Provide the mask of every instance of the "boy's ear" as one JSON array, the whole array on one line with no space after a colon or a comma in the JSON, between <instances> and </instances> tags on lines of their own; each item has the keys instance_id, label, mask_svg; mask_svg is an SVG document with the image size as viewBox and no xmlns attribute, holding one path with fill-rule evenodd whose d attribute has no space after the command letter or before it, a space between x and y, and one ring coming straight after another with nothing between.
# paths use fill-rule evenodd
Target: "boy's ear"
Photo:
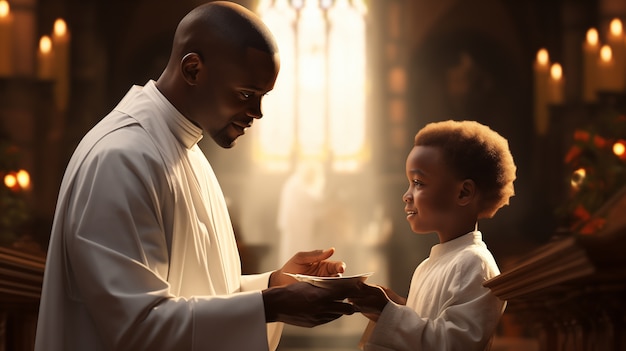
<instances>
[{"instance_id":1,"label":"boy's ear","mask_svg":"<svg viewBox=\"0 0 626 351\"><path fill-rule=\"evenodd\" d=\"M473 200L476 195L476 185L474 181L470 179L466 179L462 181L460 186L459 197L458 196L459 205L464 206L468 204Z\"/></svg>"},{"instance_id":2,"label":"boy's ear","mask_svg":"<svg viewBox=\"0 0 626 351\"><path fill-rule=\"evenodd\" d=\"M198 75L199 72L202 67L202 61L199 54L193 52L185 55L181 61L181 72L186 82L190 85L197 85Z\"/></svg>"}]
</instances>

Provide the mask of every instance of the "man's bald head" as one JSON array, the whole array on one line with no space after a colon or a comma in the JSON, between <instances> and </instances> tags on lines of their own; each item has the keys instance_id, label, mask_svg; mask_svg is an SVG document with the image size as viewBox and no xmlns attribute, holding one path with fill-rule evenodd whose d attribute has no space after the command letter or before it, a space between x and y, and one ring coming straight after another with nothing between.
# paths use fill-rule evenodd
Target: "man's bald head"
<instances>
[{"instance_id":1,"label":"man's bald head","mask_svg":"<svg viewBox=\"0 0 626 351\"><path fill-rule=\"evenodd\" d=\"M275 41L269 30L257 15L240 5L224 1L215 1L195 8L181 20L175 33L172 51L168 64L156 83L157 88L179 112L202 128L222 147L232 147L238 137L244 134L245 129L250 127L254 119L262 118L261 103L263 96L273 89L280 66L280 59Z\"/></svg>"},{"instance_id":2,"label":"man's bald head","mask_svg":"<svg viewBox=\"0 0 626 351\"><path fill-rule=\"evenodd\" d=\"M211 51L220 49L226 44L230 49L241 50L253 48L272 55L277 53L278 49L272 34L263 22L254 13L242 6L235 3L224 1L214 1L197 7L187 14L181 21L176 29L170 61L179 62L182 57L190 52L196 52L202 56L211 55Z\"/></svg>"}]
</instances>

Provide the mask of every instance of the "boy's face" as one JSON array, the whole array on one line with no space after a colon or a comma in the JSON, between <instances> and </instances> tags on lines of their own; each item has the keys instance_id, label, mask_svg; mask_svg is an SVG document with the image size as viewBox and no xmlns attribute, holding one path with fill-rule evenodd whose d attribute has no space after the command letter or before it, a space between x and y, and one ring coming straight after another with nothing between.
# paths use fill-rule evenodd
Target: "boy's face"
<instances>
[{"instance_id":1,"label":"boy's face","mask_svg":"<svg viewBox=\"0 0 626 351\"><path fill-rule=\"evenodd\" d=\"M418 233L428 233L437 232L441 239L452 233L448 232L455 227L455 221L459 221L458 202L460 189L463 182L455 178L453 174L444 161L442 150L438 147L426 146L415 146L409 154L406 161L406 175L410 186L403 196L408 221L413 232Z\"/></svg>"}]
</instances>

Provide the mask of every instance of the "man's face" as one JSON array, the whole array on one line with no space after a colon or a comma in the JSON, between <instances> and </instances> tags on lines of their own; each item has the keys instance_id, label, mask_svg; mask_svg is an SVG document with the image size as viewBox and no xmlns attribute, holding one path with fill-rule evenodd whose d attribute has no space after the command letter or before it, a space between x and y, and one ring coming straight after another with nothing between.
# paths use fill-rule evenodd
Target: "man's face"
<instances>
[{"instance_id":1,"label":"man's face","mask_svg":"<svg viewBox=\"0 0 626 351\"><path fill-rule=\"evenodd\" d=\"M246 129L251 127L254 119L262 118L261 101L266 93L273 89L279 69L279 60L278 55L271 55L253 48L247 48L242 56L241 51L231 50L225 50L219 53L212 53L210 59L205 59L204 67L199 78L197 87L194 91L194 96L190 98L192 105L190 118L204 129L219 146L226 148L234 146L238 137L244 134Z\"/></svg>"}]
</instances>

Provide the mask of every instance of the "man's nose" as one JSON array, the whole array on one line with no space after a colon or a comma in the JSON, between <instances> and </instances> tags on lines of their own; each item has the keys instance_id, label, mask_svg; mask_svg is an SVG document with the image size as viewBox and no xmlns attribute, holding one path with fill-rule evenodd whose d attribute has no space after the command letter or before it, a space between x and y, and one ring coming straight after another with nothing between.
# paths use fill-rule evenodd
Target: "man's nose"
<instances>
[{"instance_id":1,"label":"man's nose","mask_svg":"<svg viewBox=\"0 0 626 351\"><path fill-rule=\"evenodd\" d=\"M258 119L262 118L263 116L261 109L261 99L260 97L257 99L252 99L252 100L249 107L247 111L247 115L253 118Z\"/></svg>"}]
</instances>

